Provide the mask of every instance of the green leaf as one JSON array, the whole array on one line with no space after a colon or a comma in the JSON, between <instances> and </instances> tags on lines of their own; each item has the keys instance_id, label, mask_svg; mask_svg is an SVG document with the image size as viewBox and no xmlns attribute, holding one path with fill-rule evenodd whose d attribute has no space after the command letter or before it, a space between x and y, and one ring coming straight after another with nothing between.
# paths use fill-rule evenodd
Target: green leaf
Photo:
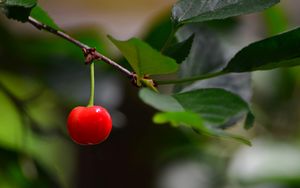
<instances>
[{"instance_id":1,"label":"green leaf","mask_svg":"<svg viewBox=\"0 0 300 188\"><path fill-rule=\"evenodd\" d=\"M266 29L270 35L274 35L285 31L288 30L290 24L289 22L288 13L284 8L284 6L275 6L271 8L265 11L264 10L263 16L265 24Z\"/></svg>"},{"instance_id":2,"label":"green leaf","mask_svg":"<svg viewBox=\"0 0 300 188\"><path fill-rule=\"evenodd\" d=\"M249 129L253 127L255 119L254 115L250 112L252 111L249 111L246 117L245 124L244 128L247 129Z\"/></svg>"},{"instance_id":3,"label":"green leaf","mask_svg":"<svg viewBox=\"0 0 300 188\"><path fill-rule=\"evenodd\" d=\"M55 29L59 29L59 28L55 22L53 20L48 14L47 12L43 10L40 6L37 6L33 8L30 15L32 17L46 25L50 26Z\"/></svg>"},{"instance_id":4,"label":"green leaf","mask_svg":"<svg viewBox=\"0 0 300 188\"><path fill-rule=\"evenodd\" d=\"M0 11L4 13L8 18L17 20L22 22L26 22L27 21L30 14L31 10L35 5L36 7L37 0L4 0L6 1L1 0L4 2L0 4Z\"/></svg>"},{"instance_id":5,"label":"green leaf","mask_svg":"<svg viewBox=\"0 0 300 188\"><path fill-rule=\"evenodd\" d=\"M213 129L213 133L214 135L212 136L216 136L222 138L226 138L233 139L240 142L245 144L249 146L251 146L252 145L250 141L242 136L234 134L229 133L224 131L220 129Z\"/></svg>"},{"instance_id":6,"label":"green leaf","mask_svg":"<svg viewBox=\"0 0 300 188\"><path fill-rule=\"evenodd\" d=\"M221 124L227 121L233 117L243 113L250 113L248 105L240 97L222 89L205 89L189 92L177 94L172 96L160 94L145 88L140 90L139 96L144 102L153 107L164 112L156 114L153 118L153 121L158 124L169 123L176 127L181 125L193 128L197 132L206 135L220 137L232 138L248 145L250 145L249 141L242 137L222 131L218 126L211 126L219 123ZM247 126L250 126L251 121L247 121Z\"/></svg>"},{"instance_id":7,"label":"green leaf","mask_svg":"<svg viewBox=\"0 0 300 188\"><path fill-rule=\"evenodd\" d=\"M161 50L168 39L169 36L172 31L172 26L173 28L172 22L170 19L169 13L168 15L163 18L158 20L158 23L156 23L150 27L149 31L145 32L147 33L147 36L145 36L145 41L151 46L155 49L160 50Z\"/></svg>"},{"instance_id":8,"label":"green leaf","mask_svg":"<svg viewBox=\"0 0 300 188\"><path fill-rule=\"evenodd\" d=\"M245 101L250 102L252 94L251 85L251 74L247 73L235 74L237 73L231 73L233 74L229 74L216 77L209 79L198 81L195 82L185 86L182 90L178 90L181 92L185 92L199 89L208 88L221 88L236 94L243 98Z\"/></svg>"},{"instance_id":9,"label":"green leaf","mask_svg":"<svg viewBox=\"0 0 300 188\"><path fill-rule=\"evenodd\" d=\"M173 6L172 13L172 18L175 24L181 24L193 22L201 22L210 20L223 19L230 17L261 11L274 5L275 4L280 2L280 0L236 0L232 1L216 0L213 1L209 0L181 0Z\"/></svg>"},{"instance_id":10,"label":"green leaf","mask_svg":"<svg viewBox=\"0 0 300 188\"><path fill-rule=\"evenodd\" d=\"M192 111L200 114L202 118L210 124L215 125L220 125L226 123L231 117L238 116L242 114L247 113L249 109L248 105L243 99L236 95L223 89L198 89L200 90L188 91L190 92L181 93L173 95L176 100L182 105L184 109L188 111Z\"/></svg>"},{"instance_id":11,"label":"green leaf","mask_svg":"<svg viewBox=\"0 0 300 188\"><path fill-rule=\"evenodd\" d=\"M247 145L251 146L251 142L245 138L241 136L229 133L226 132L220 129L215 129L208 127L204 124L204 120L196 113L190 112L184 111L186 112L171 112L157 113L153 118L153 122L159 124L161 124L170 123L172 126L177 127L181 125L184 126L189 127L196 131L197 133L205 135L210 136L221 138L229 138L234 139L238 141Z\"/></svg>"},{"instance_id":12,"label":"green leaf","mask_svg":"<svg viewBox=\"0 0 300 188\"><path fill-rule=\"evenodd\" d=\"M62 187L73 187L70 185L72 182L72 172L74 172L74 166L76 162L74 158L76 152L74 145L66 139L59 137L53 137L45 138L34 134L30 131L27 131L26 144L24 148L25 152L31 156L42 166L46 169L50 176L56 179L61 186ZM65 157L61 157L63 154Z\"/></svg>"},{"instance_id":13,"label":"green leaf","mask_svg":"<svg viewBox=\"0 0 300 188\"><path fill-rule=\"evenodd\" d=\"M141 89L139 95L142 100L147 104L153 107L158 110L166 112L180 112L184 111L193 112L199 114L203 119L206 124L213 125L221 125L225 123L233 117L239 116L243 114L247 114L250 110L247 103L240 97L230 92L223 89L200 89L192 91L170 95L159 94L148 89ZM247 127L250 126L251 122L249 118Z\"/></svg>"},{"instance_id":14,"label":"green leaf","mask_svg":"<svg viewBox=\"0 0 300 188\"><path fill-rule=\"evenodd\" d=\"M41 84L39 83L35 80L29 77L24 76L22 75L12 74L11 72L1 71L0 72L0 85L2 85L6 88L16 97L21 100L26 100L33 97L34 95L36 98L37 93L41 92L42 88Z\"/></svg>"},{"instance_id":15,"label":"green leaf","mask_svg":"<svg viewBox=\"0 0 300 188\"><path fill-rule=\"evenodd\" d=\"M4 5L7 6L18 6L26 8L31 8L35 6L37 2L37 0L6 0L5 2L4 0Z\"/></svg>"},{"instance_id":16,"label":"green leaf","mask_svg":"<svg viewBox=\"0 0 300 188\"><path fill-rule=\"evenodd\" d=\"M177 127L181 125L193 128L204 133L209 132L209 129L204 125L203 120L197 113L189 112L186 111L182 112L171 112L157 113L153 118L153 122L159 124L170 123L172 126Z\"/></svg>"},{"instance_id":17,"label":"green leaf","mask_svg":"<svg viewBox=\"0 0 300 188\"><path fill-rule=\"evenodd\" d=\"M223 71L226 72L246 72L260 70L265 70L277 68L282 67L290 67L300 65L300 60L299 62L300 54L300 27L291 31L272 37L253 43L243 49L236 54L230 61Z\"/></svg>"},{"instance_id":18,"label":"green leaf","mask_svg":"<svg viewBox=\"0 0 300 188\"><path fill-rule=\"evenodd\" d=\"M166 48L165 55L166 55L175 59L178 64L182 63L188 56L190 52L194 39L194 35L191 35L190 37L185 40L181 42L179 42L171 46L167 49Z\"/></svg>"},{"instance_id":19,"label":"green leaf","mask_svg":"<svg viewBox=\"0 0 300 188\"><path fill-rule=\"evenodd\" d=\"M109 38L118 48L122 53L138 76L141 78L145 75L165 74L175 72L178 67L175 60L163 55L159 52L155 50L146 43L136 38L131 39L126 41L120 41L113 38L110 35Z\"/></svg>"},{"instance_id":20,"label":"green leaf","mask_svg":"<svg viewBox=\"0 0 300 188\"><path fill-rule=\"evenodd\" d=\"M179 41L185 40L188 36L195 35L194 42L192 48L188 57L180 66L178 78L185 78L193 76L202 75L206 73L219 71L226 66L225 53L218 36L216 32L203 26L203 24L188 24L179 29L179 31L175 34ZM250 74L246 73L247 74L233 74L225 75L217 77L211 79L203 80L192 83L179 84L175 84L174 90L175 92L190 91L199 89L204 88L222 88L232 92L239 95L246 101L250 101L251 95L252 95ZM237 117L233 117L224 124L219 126L223 128L227 128L236 124L240 119L244 118L244 115ZM214 22L220 22L219 20ZM225 31L222 28L221 31ZM229 19L225 20L228 21Z\"/></svg>"},{"instance_id":21,"label":"green leaf","mask_svg":"<svg viewBox=\"0 0 300 188\"><path fill-rule=\"evenodd\" d=\"M190 91L206 88L221 88L231 92L239 96L245 100L246 102L250 102L252 94L251 85L251 79L250 74L246 73L242 73L244 74L230 74L217 77L205 80L195 82L195 83L185 86L181 92L185 92ZM244 118L246 114L241 114L243 115L233 117L224 124L220 125L220 127L225 128L227 128L234 125L240 120ZM245 129L247 126L247 129L251 127L253 123L253 122L249 121L249 124L246 126L247 123L245 123Z\"/></svg>"},{"instance_id":22,"label":"green leaf","mask_svg":"<svg viewBox=\"0 0 300 188\"><path fill-rule=\"evenodd\" d=\"M221 47L221 43L216 33L198 24L189 24L179 29L176 35L177 39L181 42L186 40L193 35L195 36L193 40L194 41L191 48L190 52L188 56L185 60L180 66L178 73L178 78L185 78L204 74L217 71L222 69L226 64L224 52L223 48ZM178 84L174 86L176 92L180 91L189 84Z\"/></svg>"},{"instance_id":23,"label":"green leaf","mask_svg":"<svg viewBox=\"0 0 300 188\"><path fill-rule=\"evenodd\" d=\"M139 93L139 97L147 104L153 107L158 110L163 111L184 111L183 107L178 103L178 101L171 96L165 95L160 94L152 91L148 89L144 88L145 89L141 89Z\"/></svg>"},{"instance_id":24,"label":"green leaf","mask_svg":"<svg viewBox=\"0 0 300 188\"><path fill-rule=\"evenodd\" d=\"M15 106L13 102L8 98L2 90L0 90L0 104L1 102L0 111L0 115L1 113L0 120L1 124L0 129L0 146L9 149L14 150L18 150L22 148L23 148L23 140L25 135L24 134L23 130L24 128L22 122L21 115L18 110Z\"/></svg>"}]
</instances>

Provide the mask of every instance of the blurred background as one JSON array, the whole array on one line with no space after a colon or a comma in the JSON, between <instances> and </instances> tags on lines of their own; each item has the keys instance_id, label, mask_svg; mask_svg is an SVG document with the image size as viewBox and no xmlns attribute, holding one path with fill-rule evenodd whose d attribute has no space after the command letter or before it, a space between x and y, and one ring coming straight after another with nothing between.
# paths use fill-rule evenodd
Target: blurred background
<instances>
[{"instance_id":1,"label":"blurred background","mask_svg":"<svg viewBox=\"0 0 300 188\"><path fill-rule=\"evenodd\" d=\"M154 125L151 119L155 111L141 102L137 95L138 90L122 75L101 62L96 63L96 103L109 109L113 118L113 132L106 142L95 146L80 146L73 143L66 134L66 119L69 112L73 107L87 104L89 95L89 68L85 66L81 50L69 43L48 33L39 31L30 25L8 20L0 14L0 188L93 188L97 187L152 188L291 188L300 187L300 97L300 68L290 68L252 73L252 105L256 118L255 127L249 131L244 131L241 126L232 127L229 131L243 135L251 139L253 146L249 147L230 140L220 140L199 135L192 131L184 128L177 129L162 125ZM88 44L121 63L126 64L118 52L106 38L107 33L119 39L125 39L135 36L145 39L154 47L160 46L166 38L170 24L169 19L171 6L176 0L133 0L122 2L115 0L106 1L102 0L71 1L63 0L44 0L39 2L59 26L76 38ZM296 27L300 25L300 1L284 0L278 5L261 13L247 15L211 23L204 23L203 26L212 29L226 46L226 56L230 57L241 48L254 41L268 37ZM171 88L160 88L167 91Z\"/></svg>"}]
</instances>

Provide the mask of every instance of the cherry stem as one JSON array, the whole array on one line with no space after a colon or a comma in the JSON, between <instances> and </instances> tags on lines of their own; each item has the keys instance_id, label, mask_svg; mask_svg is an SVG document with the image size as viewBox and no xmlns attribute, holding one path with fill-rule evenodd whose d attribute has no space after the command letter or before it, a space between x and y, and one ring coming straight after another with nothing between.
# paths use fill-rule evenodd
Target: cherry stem
<instances>
[{"instance_id":1,"label":"cherry stem","mask_svg":"<svg viewBox=\"0 0 300 188\"><path fill-rule=\"evenodd\" d=\"M90 63L90 95L89 102L87 106L88 107L94 106L94 98L95 88L95 84L94 69L94 63L92 63L94 62Z\"/></svg>"}]
</instances>

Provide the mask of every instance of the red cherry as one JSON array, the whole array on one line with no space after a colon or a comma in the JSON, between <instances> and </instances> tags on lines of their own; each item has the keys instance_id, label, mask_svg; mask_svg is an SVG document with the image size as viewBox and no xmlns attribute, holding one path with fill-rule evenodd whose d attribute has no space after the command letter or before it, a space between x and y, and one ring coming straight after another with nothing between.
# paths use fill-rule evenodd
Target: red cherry
<instances>
[{"instance_id":1,"label":"red cherry","mask_svg":"<svg viewBox=\"0 0 300 188\"><path fill-rule=\"evenodd\" d=\"M98 144L104 141L109 135L111 131L112 127L112 121L110 116L106 109L100 106L94 106L88 107L78 106L73 109L70 113L68 117L67 124L68 131L73 141L79 144L86 145L91 145Z\"/></svg>"}]
</instances>

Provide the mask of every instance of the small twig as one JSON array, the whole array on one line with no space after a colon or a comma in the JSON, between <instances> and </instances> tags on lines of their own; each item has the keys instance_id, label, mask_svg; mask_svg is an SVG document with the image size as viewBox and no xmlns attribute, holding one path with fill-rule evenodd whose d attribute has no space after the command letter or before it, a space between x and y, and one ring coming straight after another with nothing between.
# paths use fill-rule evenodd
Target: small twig
<instances>
[{"instance_id":1,"label":"small twig","mask_svg":"<svg viewBox=\"0 0 300 188\"><path fill-rule=\"evenodd\" d=\"M121 72L131 79L133 78L134 74L128 70L112 60L100 53L93 48L92 48L85 44L75 39L69 35L63 32L46 25L31 17L29 17L28 20L28 22L40 30L44 30L56 35L74 44L82 49L86 58L86 63L89 63L93 61L94 60L101 60L106 63L114 67Z\"/></svg>"}]
</instances>

